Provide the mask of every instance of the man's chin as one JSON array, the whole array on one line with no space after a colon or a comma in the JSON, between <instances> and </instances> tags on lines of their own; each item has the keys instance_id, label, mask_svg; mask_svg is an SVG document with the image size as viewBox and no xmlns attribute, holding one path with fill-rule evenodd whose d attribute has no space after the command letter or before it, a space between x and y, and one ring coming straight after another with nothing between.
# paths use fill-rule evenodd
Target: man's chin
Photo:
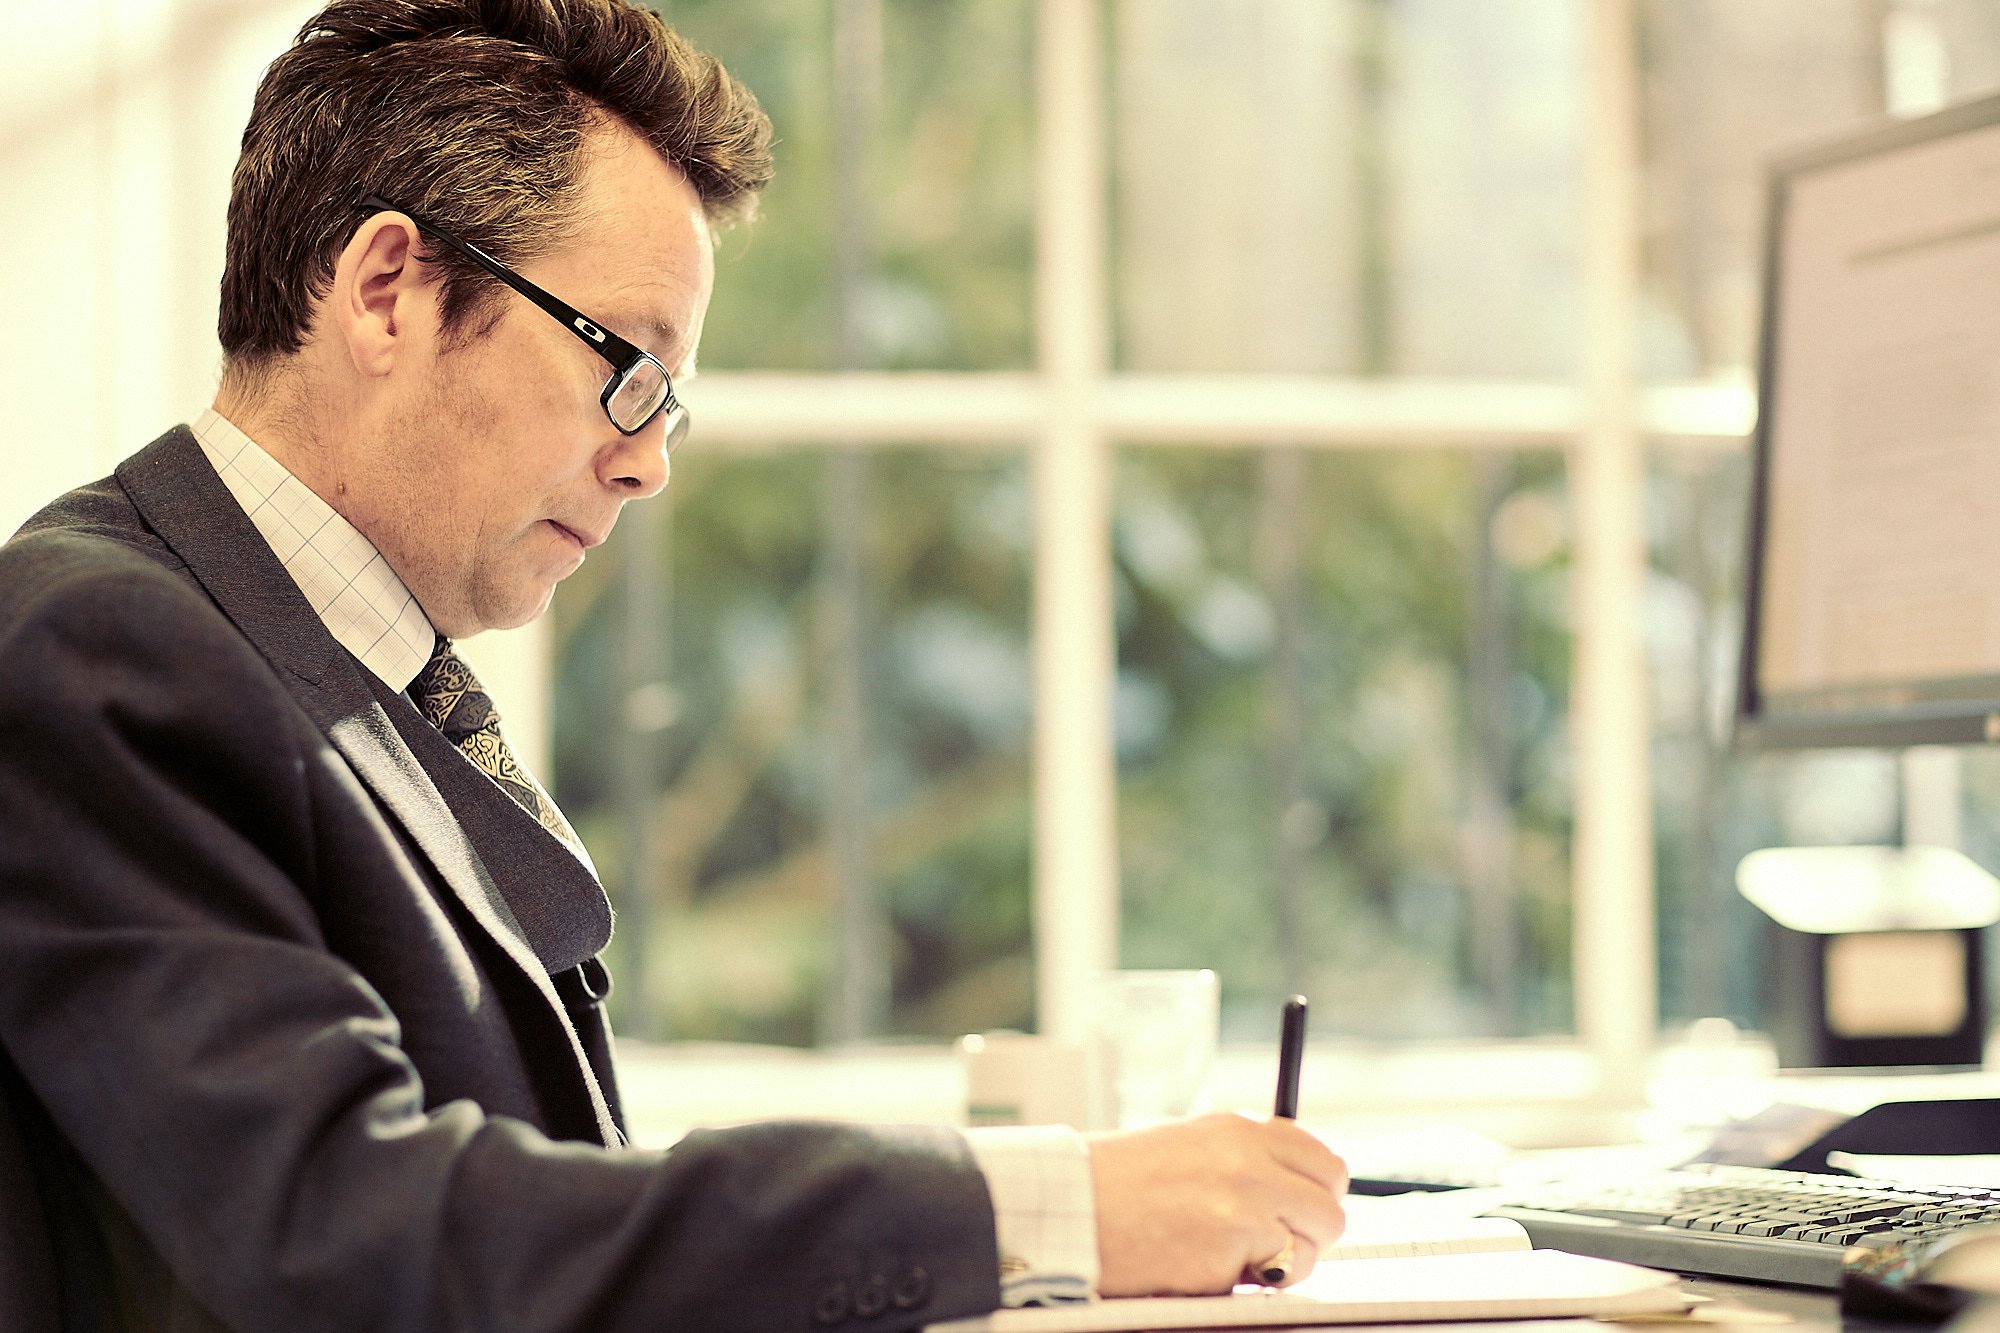
<instances>
[{"instance_id":1,"label":"man's chin","mask_svg":"<svg viewBox=\"0 0 2000 1333\"><path fill-rule=\"evenodd\" d=\"M548 610L552 601L553 587L549 587L535 602L503 614L498 614L488 623L487 628L505 630L520 628L540 619Z\"/></svg>"},{"instance_id":2,"label":"man's chin","mask_svg":"<svg viewBox=\"0 0 2000 1333\"><path fill-rule=\"evenodd\" d=\"M532 592L510 596L481 598L468 608L462 618L454 618L455 624L448 625L442 620L434 620L435 628L447 637L456 640L489 630L510 630L530 624L545 614L551 605L554 589L554 580Z\"/></svg>"}]
</instances>

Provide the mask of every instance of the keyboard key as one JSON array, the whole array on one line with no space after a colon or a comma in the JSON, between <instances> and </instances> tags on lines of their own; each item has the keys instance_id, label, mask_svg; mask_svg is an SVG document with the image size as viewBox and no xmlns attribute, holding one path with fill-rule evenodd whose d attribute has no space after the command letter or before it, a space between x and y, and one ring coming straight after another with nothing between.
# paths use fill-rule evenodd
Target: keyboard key
<instances>
[{"instance_id":1,"label":"keyboard key","mask_svg":"<svg viewBox=\"0 0 2000 1333\"><path fill-rule=\"evenodd\" d=\"M1857 1206L1832 1209L1826 1214L1834 1220L1845 1222L1859 1222L1872 1219L1890 1218L1902 1215L1904 1209L1902 1205L1891 1204L1883 1205L1879 1204L1874 1206Z\"/></svg>"},{"instance_id":2,"label":"keyboard key","mask_svg":"<svg viewBox=\"0 0 2000 1333\"><path fill-rule=\"evenodd\" d=\"M1671 1213L1650 1209L1636 1209L1620 1207L1577 1207L1566 1210L1574 1214L1635 1225L1663 1225Z\"/></svg>"},{"instance_id":3,"label":"keyboard key","mask_svg":"<svg viewBox=\"0 0 2000 1333\"><path fill-rule=\"evenodd\" d=\"M1894 1244L1922 1239L1916 1232L1898 1230L1871 1231L1851 1243L1870 1249L1879 1249Z\"/></svg>"},{"instance_id":4,"label":"keyboard key","mask_svg":"<svg viewBox=\"0 0 2000 1333\"><path fill-rule=\"evenodd\" d=\"M1718 1215L1709 1213L1682 1213L1668 1219L1667 1225L1693 1231L1713 1230L1713 1223L1718 1219Z\"/></svg>"},{"instance_id":5,"label":"keyboard key","mask_svg":"<svg viewBox=\"0 0 2000 1333\"><path fill-rule=\"evenodd\" d=\"M1767 1236L1778 1235L1822 1220L1815 1214L1798 1212L1790 1213L1776 1212L1766 1214L1760 1218L1747 1223L1739 1230L1738 1234L1750 1236Z\"/></svg>"},{"instance_id":6,"label":"keyboard key","mask_svg":"<svg viewBox=\"0 0 2000 1333\"><path fill-rule=\"evenodd\" d=\"M1848 1229L1840 1226L1803 1227L1790 1235L1792 1239L1821 1244L1838 1244L1844 1246L1846 1242Z\"/></svg>"}]
</instances>

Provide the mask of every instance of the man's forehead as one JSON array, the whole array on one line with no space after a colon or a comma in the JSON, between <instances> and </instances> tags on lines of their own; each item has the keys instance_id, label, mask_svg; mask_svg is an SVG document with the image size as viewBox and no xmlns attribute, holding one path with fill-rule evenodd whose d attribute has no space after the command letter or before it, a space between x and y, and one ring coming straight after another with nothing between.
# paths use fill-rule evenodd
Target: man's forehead
<instances>
[{"instance_id":1,"label":"man's forehead","mask_svg":"<svg viewBox=\"0 0 2000 1333\"><path fill-rule=\"evenodd\" d=\"M577 200L576 239L593 250L613 281L641 288L659 283L668 287L700 279L712 266L713 241L698 194L685 175L627 132L628 143L621 151L596 155L585 175Z\"/></svg>"},{"instance_id":2,"label":"man's forehead","mask_svg":"<svg viewBox=\"0 0 2000 1333\"><path fill-rule=\"evenodd\" d=\"M551 277L568 279L602 305L598 314L625 336L659 355L679 355L706 299L713 272L712 239L700 198L686 177L628 129L612 125L597 135L583 174L569 243L546 260Z\"/></svg>"}]
</instances>

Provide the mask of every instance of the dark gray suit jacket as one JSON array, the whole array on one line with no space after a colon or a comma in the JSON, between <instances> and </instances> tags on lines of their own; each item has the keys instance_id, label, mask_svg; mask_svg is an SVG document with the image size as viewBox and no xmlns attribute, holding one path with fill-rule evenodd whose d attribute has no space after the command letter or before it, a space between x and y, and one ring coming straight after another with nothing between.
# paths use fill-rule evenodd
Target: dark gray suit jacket
<instances>
[{"instance_id":1,"label":"dark gray suit jacket","mask_svg":"<svg viewBox=\"0 0 2000 1333\"><path fill-rule=\"evenodd\" d=\"M566 851L332 639L182 428L121 464L113 478L62 497L0 549L0 1329L438 1330L907 1328L998 1304L993 1215L984 1182L955 1133L792 1122L694 1133L665 1155L623 1147L607 1030L579 977L610 933L602 891Z\"/></svg>"}]
</instances>

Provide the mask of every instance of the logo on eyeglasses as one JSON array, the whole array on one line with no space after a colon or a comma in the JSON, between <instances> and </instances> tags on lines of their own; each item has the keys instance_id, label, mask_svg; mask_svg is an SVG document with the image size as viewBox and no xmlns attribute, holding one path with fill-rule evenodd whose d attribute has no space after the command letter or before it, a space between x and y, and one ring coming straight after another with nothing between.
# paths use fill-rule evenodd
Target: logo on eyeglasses
<instances>
[{"instance_id":1,"label":"logo on eyeglasses","mask_svg":"<svg viewBox=\"0 0 2000 1333\"><path fill-rule=\"evenodd\" d=\"M607 336L604 331L591 323L587 319L579 318L574 321L575 328L586 337L597 343L604 344Z\"/></svg>"}]
</instances>

